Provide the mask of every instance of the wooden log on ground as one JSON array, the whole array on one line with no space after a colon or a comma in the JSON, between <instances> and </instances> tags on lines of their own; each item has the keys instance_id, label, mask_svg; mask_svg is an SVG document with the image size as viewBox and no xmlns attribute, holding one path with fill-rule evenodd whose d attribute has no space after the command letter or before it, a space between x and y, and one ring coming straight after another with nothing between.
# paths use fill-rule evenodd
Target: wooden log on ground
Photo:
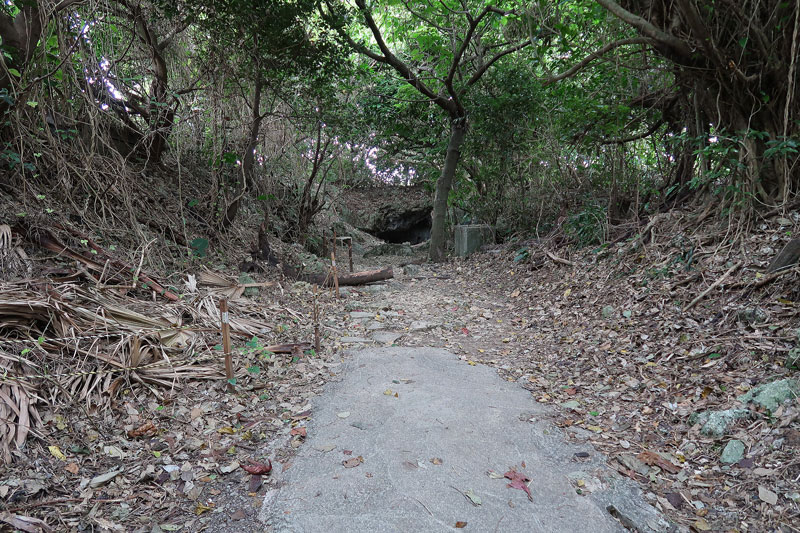
<instances>
[{"instance_id":1,"label":"wooden log on ground","mask_svg":"<svg viewBox=\"0 0 800 533\"><path fill-rule=\"evenodd\" d=\"M363 271L345 275L339 275L337 283L341 286L355 286L389 279L393 278L393 270L391 266L383 269ZM334 281L331 277L321 274L310 274L302 277L303 281L329 287L333 285Z\"/></svg>"}]
</instances>

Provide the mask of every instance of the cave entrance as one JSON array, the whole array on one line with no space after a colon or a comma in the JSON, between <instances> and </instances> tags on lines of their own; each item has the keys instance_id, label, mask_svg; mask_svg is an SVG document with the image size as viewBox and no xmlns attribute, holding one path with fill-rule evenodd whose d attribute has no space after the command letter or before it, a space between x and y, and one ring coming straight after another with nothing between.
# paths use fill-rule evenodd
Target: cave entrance
<instances>
[{"instance_id":1,"label":"cave entrance","mask_svg":"<svg viewBox=\"0 0 800 533\"><path fill-rule=\"evenodd\" d=\"M427 241L430 237L431 231L431 221L430 216L426 214L423 219L411 220L406 223L403 221L397 221L395 228L377 233L376 237L391 243L403 243L408 242L413 245Z\"/></svg>"}]
</instances>

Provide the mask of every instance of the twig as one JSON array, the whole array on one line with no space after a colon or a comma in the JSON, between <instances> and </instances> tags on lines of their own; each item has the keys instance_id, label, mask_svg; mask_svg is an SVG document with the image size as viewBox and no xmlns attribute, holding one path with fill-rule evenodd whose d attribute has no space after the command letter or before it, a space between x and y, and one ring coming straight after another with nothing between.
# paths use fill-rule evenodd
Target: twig
<instances>
[{"instance_id":1,"label":"twig","mask_svg":"<svg viewBox=\"0 0 800 533\"><path fill-rule=\"evenodd\" d=\"M720 285L729 275L742 266L742 262L738 262L731 267L716 281L686 306L684 308L682 311L685 312L692 308L706 296L714 289Z\"/></svg>"},{"instance_id":2,"label":"twig","mask_svg":"<svg viewBox=\"0 0 800 533\"><path fill-rule=\"evenodd\" d=\"M577 265L575 263L565 259L556 256L548 251L545 251L546 254L553 262L561 264L573 267Z\"/></svg>"}]
</instances>

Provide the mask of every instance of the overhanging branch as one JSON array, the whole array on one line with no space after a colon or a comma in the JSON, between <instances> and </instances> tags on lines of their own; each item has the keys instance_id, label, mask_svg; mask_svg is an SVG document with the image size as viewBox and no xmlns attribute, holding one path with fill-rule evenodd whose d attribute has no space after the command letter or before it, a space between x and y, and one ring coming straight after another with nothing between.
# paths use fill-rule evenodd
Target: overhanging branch
<instances>
[{"instance_id":1,"label":"overhanging branch","mask_svg":"<svg viewBox=\"0 0 800 533\"><path fill-rule=\"evenodd\" d=\"M634 44L647 44L651 43L651 39L646 37L640 37L636 38L622 39L608 44L587 56L582 60L566 71L562 73L549 78L543 82L546 86L574 75L591 63L593 61L601 57L612 50L624 46Z\"/></svg>"}]
</instances>

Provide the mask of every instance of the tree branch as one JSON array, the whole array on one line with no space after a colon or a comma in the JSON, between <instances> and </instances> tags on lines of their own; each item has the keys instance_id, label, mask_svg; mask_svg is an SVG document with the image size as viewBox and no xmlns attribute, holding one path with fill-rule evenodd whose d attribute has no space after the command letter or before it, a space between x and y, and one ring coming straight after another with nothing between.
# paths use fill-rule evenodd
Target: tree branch
<instances>
[{"instance_id":1,"label":"tree branch","mask_svg":"<svg viewBox=\"0 0 800 533\"><path fill-rule=\"evenodd\" d=\"M504 56L520 50L531 43L531 39L527 39L514 46L500 52L495 55L475 72L466 83L464 87L459 92L459 96L463 95L466 89L476 83L489 68L498 60Z\"/></svg>"},{"instance_id":2,"label":"tree branch","mask_svg":"<svg viewBox=\"0 0 800 533\"><path fill-rule=\"evenodd\" d=\"M691 56L691 49L687 43L676 37L661 30L648 21L626 10L613 0L597 0L598 3L612 13L616 17L637 29L645 35L656 41L665 45L672 49L677 53L686 58Z\"/></svg>"},{"instance_id":3,"label":"tree branch","mask_svg":"<svg viewBox=\"0 0 800 533\"><path fill-rule=\"evenodd\" d=\"M621 138L615 138L603 140L602 139L601 144L622 144L642 139L648 137L654 133L661 126L666 122L662 119L658 121L644 132Z\"/></svg>"},{"instance_id":4,"label":"tree branch","mask_svg":"<svg viewBox=\"0 0 800 533\"><path fill-rule=\"evenodd\" d=\"M592 53L563 73L553 76L544 81L543 85L546 86L574 75L595 60L601 57L610 51L622 46L634 44L647 44L651 43L651 39L647 37L639 37L637 38L621 39L608 44Z\"/></svg>"}]
</instances>

